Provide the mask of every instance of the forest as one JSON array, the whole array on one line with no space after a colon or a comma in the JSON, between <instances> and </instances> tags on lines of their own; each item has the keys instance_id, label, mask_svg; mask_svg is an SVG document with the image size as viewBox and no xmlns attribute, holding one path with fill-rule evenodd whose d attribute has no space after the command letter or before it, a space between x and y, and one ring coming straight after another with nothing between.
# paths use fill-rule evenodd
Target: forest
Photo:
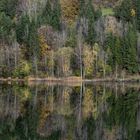
<instances>
[{"instance_id":1,"label":"forest","mask_svg":"<svg viewBox=\"0 0 140 140\"><path fill-rule=\"evenodd\" d=\"M75 76L89 79L111 77L122 77L125 75L138 75L140 71L140 0L66 0L0 0L0 77L6 78L10 77L15 78L23 78L31 76L34 77L66 77Z\"/></svg>"}]
</instances>

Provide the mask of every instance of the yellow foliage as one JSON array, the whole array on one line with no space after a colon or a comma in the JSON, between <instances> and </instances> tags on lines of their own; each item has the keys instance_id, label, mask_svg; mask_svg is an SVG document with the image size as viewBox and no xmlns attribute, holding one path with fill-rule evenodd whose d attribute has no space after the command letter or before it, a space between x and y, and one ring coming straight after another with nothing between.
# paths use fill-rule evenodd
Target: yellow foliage
<instances>
[{"instance_id":1,"label":"yellow foliage","mask_svg":"<svg viewBox=\"0 0 140 140\"><path fill-rule=\"evenodd\" d=\"M83 49L83 61L85 69L85 75L88 76L92 75L94 66L94 61L96 60L97 52L97 51L92 49L88 46L85 45Z\"/></svg>"},{"instance_id":2,"label":"yellow foliage","mask_svg":"<svg viewBox=\"0 0 140 140\"><path fill-rule=\"evenodd\" d=\"M27 89L24 93L25 98L27 99L28 98L30 94L28 90Z\"/></svg>"},{"instance_id":3,"label":"yellow foliage","mask_svg":"<svg viewBox=\"0 0 140 140\"><path fill-rule=\"evenodd\" d=\"M68 115L72 114L72 110L70 104L70 93L72 92L71 88L65 87L62 92L61 97L61 106L60 104L55 106L57 107L55 108L59 115L60 114L66 116L70 116Z\"/></svg>"},{"instance_id":4,"label":"yellow foliage","mask_svg":"<svg viewBox=\"0 0 140 140\"><path fill-rule=\"evenodd\" d=\"M46 42L45 38L42 34L41 36L40 34L39 39L41 50L41 55L43 56L48 52L46 51L50 48L49 47Z\"/></svg>"},{"instance_id":5,"label":"yellow foliage","mask_svg":"<svg viewBox=\"0 0 140 140\"><path fill-rule=\"evenodd\" d=\"M28 71L27 72L30 71L30 67L28 63L24 63L24 66L23 71L26 71L24 72Z\"/></svg>"},{"instance_id":6,"label":"yellow foliage","mask_svg":"<svg viewBox=\"0 0 140 140\"><path fill-rule=\"evenodd\" d=\"M20 97L21 99L21 101L25 101L29 99L30 99L31 95L31 93L28 88L26 88L22 90L22 93Z\"/></svg>"},{"instance_id":7,"label":"yellow foliage","mask_svg":"<svg viewBox=\"0 0 140 140\"><path fill-rule=\"evenodd\" d=\"M54 107L53 109L54 103L54 98L52 94L49 94L47 97L47 104L42 106L40 110L39 123L39 129L43 128L45 124L45 122L47 119L51 114L54 110L53 111Z\"/></svg>"},{"instance_id":8,"label":"yellow foliage","mask_svg":"<svg viewBox=\"0 0 140 140\"><path fill-rule=\"evenodd\" d=\"M136 11L133 9L131 9L131 16L134 17L136 16Z\"/></svg>"},{"instance_id":9,"label":"yellow foliage","mask_svg":"<svg viewBox=\"0 0 140 140\"><path fill-rule=\"evenodd\" d=\"M57 52L56 53L58 54L56 54L58 58L59 62L58 62L60 66L60 68L62 71L65 77L66 76L67 76L71 74L71 70L70 67L71 61L70 60L73 53L73 49L69 47L62 47L64 48L59 48Z\"/></svg>"},{"instance_id":10,"label":"yellow foliage","mask_svg":"<svg viewBox=\"0 0 140 140\"><path fill-rule=\"evenodd\" d=\"M84 118L86 118L91 114L93 114L93 116L95 112L96 114L97 109L94 104L93 98L93 94L92 89L89 88L85 89L85 90L83 102L83 114Z\"/></svg>"},{"instance_id":11,"label":"yellow foliage","mask_svg":"<svg viewBox=\"0 0 140 140\"><path fill-rule=\"evenodd\" d=\"M78 8L79 8L78 4L78 0L60 0L61 7L62 11L62 16L65 21L69 23L72 23L76 18L78 14Z\"/></svg>"},{"instance_id":12,"label":"yellow foliage","mask_svg":"<svg viewBox=\"0 0 140 140\"><path fill-rule=\"evenodd\" d=\"M29 63L27 61L23 60L19 63L21 64L18 66L17 67L15 70L15 75L21 74L21 73L25 75L26 76L30 73L31 67Z\"/></svg>"},{"instance_id":13,"label":"yellow foliage","mask_svg":"<svg viewBox=\"0 0 140 140\"><path fill-rule=\"evenodd\" d=\"M17 22L17 18L16 15L13 19L13 23L16 23Z\"/></svg>"},{"instance_id":14,"label":"yellow foliage","mask_svg":"<svg viewBox=\"0 0 140 140\"><path fill-rule=\"evenodd\" d=\"M47 107L43 107L41 110L41 112L39 122L39 129L43 128L45 124L45 122L47 118L47 116L48 118L51 113L50 111Z\"/></svg>"}]
</instances>

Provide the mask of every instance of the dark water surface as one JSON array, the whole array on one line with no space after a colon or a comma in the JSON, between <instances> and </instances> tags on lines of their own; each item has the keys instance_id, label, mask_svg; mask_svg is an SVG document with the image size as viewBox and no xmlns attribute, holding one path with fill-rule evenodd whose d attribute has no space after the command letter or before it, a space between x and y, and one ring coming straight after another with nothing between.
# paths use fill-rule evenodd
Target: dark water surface
<instances>
[{"instance_id":1,"label":"dark water surface","mask_svg":"<svg viewBox=\"0 0 140 140\"><path fill-rule=\"evenodd\" d=\"M0 84L0 140L140 140L140 85L118 84L107 84L102 84L70 84L66 85L52 84L47 84L29 85L31 86L23 85L10 85Z\"/></svg>"}]
</instances>

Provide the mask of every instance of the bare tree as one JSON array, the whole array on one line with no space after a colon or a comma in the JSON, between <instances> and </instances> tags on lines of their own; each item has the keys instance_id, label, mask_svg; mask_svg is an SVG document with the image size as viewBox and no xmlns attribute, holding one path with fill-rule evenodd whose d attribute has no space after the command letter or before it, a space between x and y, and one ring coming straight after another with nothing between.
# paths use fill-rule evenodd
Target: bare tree
<instances>
[{"instance_id":1,"label":"bare tree","mask_svg":"<svg viewBox=\"0 0 140 140\"><path fill-rule=\"evenodd\" d=\"M83 44L82 35L82 28L80 24L79 27L77 36L77 40L78 54L79 61L80 69L80 75L82 79L83 77L83 66L82 53Z\"/></svg>"}]
</instances>

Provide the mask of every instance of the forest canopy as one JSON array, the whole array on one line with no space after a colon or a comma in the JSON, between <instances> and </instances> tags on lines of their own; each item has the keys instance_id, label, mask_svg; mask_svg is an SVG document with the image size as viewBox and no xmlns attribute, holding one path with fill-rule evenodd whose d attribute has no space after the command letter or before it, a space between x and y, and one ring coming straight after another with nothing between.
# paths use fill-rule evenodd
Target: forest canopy
<instances>
[{"instance_id":1,"label":"forest canopy","mask_svg":"<svg viewBox=\"0 0 140 140\"><path fill-rule=\"evenodd\" d=\"M140 0L134 0L95 0L45 0L1 0L0 3L0 77L16 77L23 78L28 76L49 77L55 77L80 76L83 78L89 78L116 77L122 77L122 75L126 74L130 75L139 73L140 51Z\"/></svg>"}]
</instances>

